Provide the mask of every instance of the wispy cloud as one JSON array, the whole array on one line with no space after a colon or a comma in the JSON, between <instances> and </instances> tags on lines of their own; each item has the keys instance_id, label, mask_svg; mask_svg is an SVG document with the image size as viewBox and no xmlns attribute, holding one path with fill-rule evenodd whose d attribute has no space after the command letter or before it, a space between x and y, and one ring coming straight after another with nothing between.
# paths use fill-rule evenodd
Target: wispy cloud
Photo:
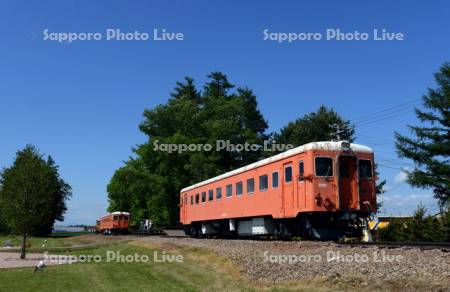
<instances>
[{"instance_id":1,"label":"wispy cloud","mask_svg":"<svg viewBox=\"0 0 450 292\"><path fill-rule=\"evenodd\" d=\"M384 215L412 215L417 208L418 204L423 204L427 209L429 213L434 213L438 211L436 200L435 200L431 191L423 191L418 190L413 193L406 191L398 191L381 195L380 197L383 202L383 206L380 212Z\"/></svg>"},{"instance_id":2,"label":"wispy cloud","mask_svg":"<svg viewBox=\"0 0 450 292\"><path fill-rule=\"evenodd\" d=\"M407 172L405 172L409 169L405 168L405 170L400 171L394 178L394 183L397 184L397 185L405 182L407 178Z\"/></svg>"}]
</instances>

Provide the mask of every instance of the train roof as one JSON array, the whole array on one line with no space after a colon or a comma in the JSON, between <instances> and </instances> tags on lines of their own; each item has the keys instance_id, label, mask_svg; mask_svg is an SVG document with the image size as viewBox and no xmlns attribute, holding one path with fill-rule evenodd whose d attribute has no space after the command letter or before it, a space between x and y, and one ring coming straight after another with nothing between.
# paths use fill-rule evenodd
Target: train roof
<instances>
[{"instance_id":1,"label":"train roof","mask_svg":"<svg viewBox=\"0 0 450 292\"><path fill-rule=\"evenodd\" d=\"M348 144L350 145L350 149L354 152L374 153L370 147L358 144L353 143L349 143L345 141L334 142L330 141L321 141L319 142L313 142L300 146L294 148L284 152L259 161L212 178L182 189L181 192L185 192L210 183L233 176L234 175L253 169L270 163L276 161L310 150L344 151L348 149Z\"/></svg>"},{"instance_id":2,"label":"train roof","mask_svg":"<svg viewBox=\"0 0 450 292\"><path fill-rule=\"evenodd\" d=\"M107 217L111 215L125 215L129 216L131 214L128 212L115 211L115 212L110 213L101 217L100 219L105 218L103 217Z\"/></svg>"}]
</instances>

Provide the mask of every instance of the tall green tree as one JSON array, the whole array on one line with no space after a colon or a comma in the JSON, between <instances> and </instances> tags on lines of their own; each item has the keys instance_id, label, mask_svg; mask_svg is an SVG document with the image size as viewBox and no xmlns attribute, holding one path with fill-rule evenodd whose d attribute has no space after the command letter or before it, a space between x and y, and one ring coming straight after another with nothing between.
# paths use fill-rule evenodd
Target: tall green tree
<instances>
[{"instance_id":1,"label":"tall green tree","mask_svg":"<svg viewBox=\"0 0 450 292\"><path fill-rule=\"evenodd\" d=\"M9 229L7 225L6 220L4 217L4 214L3 214L1 206L0 207L0 234L5 234L9 233Z\"/></svg>"},{"instance_id":2,"label":"tall green tree","mask_svg":"<svg viewBox=\"0 0 450 292\"><path fill-rule=\"evenodd\" d=\"M59 173L59 166L55 162L51 156L48 156L46 162L49 171L48 178L47 192L50 198L50 202L47 206L48 216L46 216L46 220L41 221L36 227L32 235L37 236L46 236L52 232L53 227L55 220L60 222L64 221L64 214L66 213L67 209L66 201L71 197L71 186L66 182L62 179Z\"/></svg>"},{"instance_id":3,"label":"tall green tree","mask_svg":"<svg viewBox=\"0 0 450 292\"><path fill-rule=\"evenodd\" d=\"M295 146L301 145L315 141L329 141L334 139L345 140L351 142L353 142L355 138L355 133L354 126L347 120L340 116L337 112L322 105L317 111L305 115L290 123L273 136L278 143L287 144L292 144Z\"/></svg>"},{"instance_id":4,"label":"tall green tree","mask_svg":"<svg viewBox=\"0 0 450 292\"><path fill-rule=\"evenodd\" d=\"M450 184L450 63L445 63L434 76L438 86L436 89L429 88L427 94L422 97L424 110L416 109L416 115L422 125L418 126L408 126L413 135L413 138L395 132L397 152L399 156L411 159L415 163L415 168L408 172L408 183L415 187L432 189L435 197L441 207L449 206Z\"/></svg>"},{"instance_id":5,"label":"tall green tree","mask_svg":"<svg viewBox=\"0 0 450 292\"><path fill-rule=\"evenodd\" d=\"M15 160L11 167L3 169L0 175L0 208L9 227L13 232L22 236L21 258L25 258L27 237L31 235L44 235L49 233L55 220L63 220L66 209L65 201L71 196L71 187L61 179L58 173L58 168L50 156L45 161L34 146L28 145L24 149L17 152Z\"/></svg>"}]
</instances>

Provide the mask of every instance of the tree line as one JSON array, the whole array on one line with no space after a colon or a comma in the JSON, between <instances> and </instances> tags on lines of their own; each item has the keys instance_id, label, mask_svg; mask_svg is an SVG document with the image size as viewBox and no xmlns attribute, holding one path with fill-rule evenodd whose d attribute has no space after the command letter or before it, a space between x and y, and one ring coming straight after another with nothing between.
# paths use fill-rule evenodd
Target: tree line
<instances>
[{"instance_id":1,"label":"tree line","mask_svg":"<svg viewBox=\"0 0 450 292\"><path fill-rule=\"evenodd\" d=\"M251 89L236 86L229 81L226 75L220 72L214 72L208 75L208 80L200 91L196 86L193 79L188 77L177 83L167 102L150 109L145 109L139 130L148 137L147 142L136 146L133 150L132 156L115 172L107 187L109 204L108 211L118 210L131 212L134 225L146 218L151 218L156 224L177 225L179 218L179 192L182 188L278 153L262 151L264 140L297 146L314 141L326 141L335 138L336 129L340 129L340 138L351 142L355 140L355 126L332 109L322 106L316 111L305 115L289 123L277 132L267 133L268 123L259 109L256 96ZM435 89L429 89L429 93L423 97L424 106L428 111L417 111L418 120L425 126L409 126L416 137L408 137L396 133L396 144L399 156L411 159L415 162L416 168L408 173L408 182L413 186L432 189L440 205L444 207L448 206L449 186L449 87L449 64L445 63L435 76L439 87ZM261 145L259 151L208 151L173 153L155 150L154 142L169 144L214 144L216 140L228 140L233 144L251 143ZM377 193L382 194L385 181L377 183Z\"/></svg>"},{"instance_id":2,"label":"tree line","mask_svg":"<svg viewBox=\"0 0 450 292\"><path fill-rule=\"evenodd\" d=\"M378 235L379 240L384 241L410 241L433 242L450 242L450 212L443 212L437 215L427 215L427 210L423 205L419 204L418 208L414 213L412 217L394 219L390 221L388 226L379 230Z\"/></svg>"},{"instance_id":3,"label":"tree line","mask_svg":"<svg viewBox=\"0 0 450 292\"><path fill-rule=\"evenodd\" d=\"M175 225L179 222L179 191L184 187L254 162L277 153L263 151L264 140L282 144L302 145L314 141L327 141L333 139L337 126L342 130L341 138L352 142L355 138L355 129L351 124L332 109L322 106L316 111L289 123L278 132L267 133L268 123L258 108L257 99L251 89L234 86L223 73L215 72L208 75L208 80L201 91L197 89L192 78L187 77L183 82L178 82L167 103L144 111L144 119L139 128L148 138L147 142L133 148L133 155L114 174L108 186L109 211L121 210L131 212L133 223L137 225L142 219L151 218L156 224ZM228 140L233 144L255 144L260 146L257 151L206 151L174 153L155 150L154 141L163 144L215 144L215 140ZM380 192L384 181L379 187Z\"/></svg>"}]
</instances>

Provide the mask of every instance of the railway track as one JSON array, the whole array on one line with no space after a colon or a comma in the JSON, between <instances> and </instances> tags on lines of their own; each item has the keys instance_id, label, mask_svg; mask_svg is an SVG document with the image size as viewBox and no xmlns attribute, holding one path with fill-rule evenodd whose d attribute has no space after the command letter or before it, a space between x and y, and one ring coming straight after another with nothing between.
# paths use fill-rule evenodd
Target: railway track
<instances>
[{"instance_id":1,"label":"railway track","mask_svg":"<svg viewBox=\"0 0 450 292\"><path fill-rule=\"evenodd\" d=\"M398 248L404 248L411 249L413 248L423 250L434 250L432 249L440 250L444 252L450 252L450 242L342 242L332 241L332 242L342 246L367 247L375 247L391 249ZM173 238L190 238L185 235L183 231L179 230L164 230L164 237ZM258 238L238 238L234 237L231 239L252 240L285 241L285 240L276 239ZM313 241L319 243L325 241ZM324 242L330 242L329 240Z\"/></svg>"},{"instance_id":2,"label":"railway track","mask_svg":"<svg viewBox=\"0 0 450 292\"><path fill-rule=\"evenodd\" d=\"M450 242L438 242L440 243L434 242L339 242L338 245L346 246L363 247L375 247L392 249L395 248L405 248L409 249L414 248L423 250L427 250L438 249L445 252L450 252Z\"/></svg>"}]
</instances>

